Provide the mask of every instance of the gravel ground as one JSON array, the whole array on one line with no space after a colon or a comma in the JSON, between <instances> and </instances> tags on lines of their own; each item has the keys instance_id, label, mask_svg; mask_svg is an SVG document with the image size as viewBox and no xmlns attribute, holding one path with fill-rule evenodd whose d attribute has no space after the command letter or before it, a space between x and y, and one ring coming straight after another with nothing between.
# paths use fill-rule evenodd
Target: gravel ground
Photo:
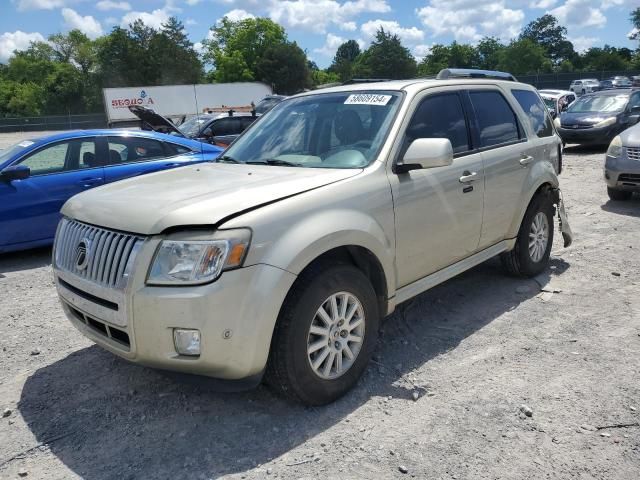
<instances>
[{"instance_id":1,"label":"gravel ground","mask_svg":"<svg viewBox=\"0 0 640 480\"><path fill-rule=\"evenodd\" d=\"M536 280L507 278L494 259L404 304L386 323L373 363L352 393L325 408L305 408L287 403L263 387L244 393L216 393L206 381L190 382L126 363L95 346L68 325L56 300L47 249L0 256L0 408L12 411L0 420L0 478L93 479L172 478L390 479L395 478L447 479L636 479L640 470L640 286L640 197L628 202L609 202L601 175L603 152L568 148L561 180L575 237L574 245L564 250L557 235L549 272Z\"/></svg>"}]
</instances>

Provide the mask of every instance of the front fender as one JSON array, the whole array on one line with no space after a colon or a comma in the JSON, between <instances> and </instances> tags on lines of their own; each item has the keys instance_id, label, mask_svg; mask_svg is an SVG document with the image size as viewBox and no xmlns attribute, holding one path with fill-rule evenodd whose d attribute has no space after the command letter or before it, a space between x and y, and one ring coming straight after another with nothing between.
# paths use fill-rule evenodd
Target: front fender
<instances>
[{"instance_id":1,"label":"front fender","mask_svg":"<svg viewBox=\"0 0 640 480\"><path fill-rule=\"evenodd\" d=\"M344 208L326 210L302 217L293 225L289 225L280 237L272 241L268 248L262 245L263 253L260 258L247 259L256 262L272 265L298 275L314 260L324 253L341 246L358 246L369 250L379 261L385 273L388 295L393 296L395 292L395 275L393 259L394 244L392 238L388 238L382 226L376 219L359 211Z\"/></svg>"}]
</instances>

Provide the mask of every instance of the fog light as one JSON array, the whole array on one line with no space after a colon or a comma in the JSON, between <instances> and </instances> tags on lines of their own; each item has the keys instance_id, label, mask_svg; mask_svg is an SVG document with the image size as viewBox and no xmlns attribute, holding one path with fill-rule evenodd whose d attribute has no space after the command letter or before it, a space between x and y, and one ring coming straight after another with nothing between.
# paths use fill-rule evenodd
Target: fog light
<instances>
[{"instance_id":1,"label":"fog light","mask_svg":"<svg viewBox=\"0 0 640 480\"><path fill-rule=\"evenodd\" d=\"M174 329L174 344L177 354L191 356L200 356L200 334L199 330L187 329Z\"/></svg>"}]
</instances>

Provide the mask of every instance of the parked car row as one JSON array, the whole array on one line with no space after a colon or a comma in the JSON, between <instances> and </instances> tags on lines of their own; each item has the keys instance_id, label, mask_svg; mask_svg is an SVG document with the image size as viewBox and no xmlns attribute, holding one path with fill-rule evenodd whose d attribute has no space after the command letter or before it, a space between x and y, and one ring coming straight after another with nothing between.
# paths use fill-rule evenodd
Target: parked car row
<instances>
[{"instance_id":1,"label":"parked car row","mask_svg":"<svg viewBox=\"0 0 640 480\"><path fill-rule=\"evenodd\" d=\"M634 77L631 79L625 76L615 76L608 79L599 81L596 79L581 79L573 80L568 89L578 95L582 95L598 91L623 88L630 88L634 86L640 86L640 77Z\"/></svg>"}]
</instances>

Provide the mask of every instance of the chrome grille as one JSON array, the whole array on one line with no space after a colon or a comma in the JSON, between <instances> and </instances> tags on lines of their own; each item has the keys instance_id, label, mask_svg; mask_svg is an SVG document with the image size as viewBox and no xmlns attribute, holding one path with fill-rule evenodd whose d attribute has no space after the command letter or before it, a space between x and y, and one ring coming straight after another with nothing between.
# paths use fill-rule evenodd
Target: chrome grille
<instances>
[{"instance_id":1,"label":"chrome grille","mask_svg":"<svg viewBox=\"0 0 640 480\"><path fill-rule=\"evenodd\" d=\"M632 160L636 160L640 161L640 147L627 147L627 154L628 158Z\"/></svg>"},{"instance_id":2,"label":"chrome grille","mask_svg":"<svg viewBox=\"0 0 640 480\"><path fill-rule=\"evenodd\" d=\"M126 284L126 280L130 267L138 250L142 244L143 238L133 235L109 230L84 224L74 220L62 219L56 236L54 256L56 267L71 273L79 277L100 285L111 288L123 288Z\"/></svg>"}]
</instances>

